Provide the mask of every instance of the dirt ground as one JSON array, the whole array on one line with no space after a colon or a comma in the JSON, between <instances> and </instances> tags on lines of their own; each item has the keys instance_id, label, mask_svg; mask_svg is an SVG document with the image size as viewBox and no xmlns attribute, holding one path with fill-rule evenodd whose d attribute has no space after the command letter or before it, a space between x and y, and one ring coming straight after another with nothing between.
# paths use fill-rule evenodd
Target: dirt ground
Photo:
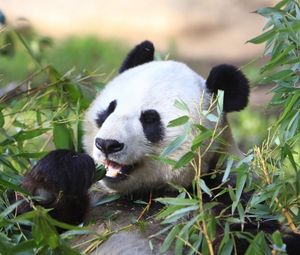
<instances>
[{"instance_id":1,"label":"dirt ground","mask_svg":"<svg viewBox=\"0 0 300 255\"><path fill-rule=\"evenodd\" d=\"M184 58L193 60L206 59L213 59L239 62L243 59L249 59L261 53L262 47L244 43L261 32L265 21L262 17L253 13L257 8L272 5L273 0L253 0L249 1L233 0L166 0L162 1L144 0L87 0L83 1L79 0L0 0L0 8L5 13L10 24L17 25L21 23L20 18L26 18L40 33L59 38L74 35L94 35L107 38L118 38L129 44L134 44L147 38L155 42L159 50L167 51L171 49Z\"/></svg>"}]
</instances>

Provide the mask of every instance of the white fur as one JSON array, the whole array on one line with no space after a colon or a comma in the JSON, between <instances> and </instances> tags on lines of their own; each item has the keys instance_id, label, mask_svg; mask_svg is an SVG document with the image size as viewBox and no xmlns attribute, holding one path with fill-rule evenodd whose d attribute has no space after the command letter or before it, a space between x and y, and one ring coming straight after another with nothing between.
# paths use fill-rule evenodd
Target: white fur
<instances>
[{"instance_id":1,"label":"white fur","mask_svg":"<svg viewBox=\"0 0 300 255\"><path fill-rule=\"evenodd\" d=\"M169 121L186 114L186 113L174 106L175 100L181 100L187 104L191 112L191 117L195 119L201 118L197 109L203 96L204 108L210 103L211 96L206 90L205 80L189 68L184 64L172 61L154 61L128 70L118 76L110 82L92 104L86 114L84 127L85 127L84 143L85 149L88 154L92 155L96 162L102 162L104 159L104 154L95 147L95 139L98 137L104 139L113 139L125 144L124 149L119 152L111 154L109 159L118 163L127 165L137 163L137 166L126 179L115 184L108 183L104 181L101 182L109 189L123 193L127 193L144 188L157 187L169 182L185 186L190 185L194 175L193 170L189 168L173 171L171 167L163 164L150 158L149 154L159 154L162 150L167 145L183 132L183 126L167 128ZM139 119L142 111L149 109L155 109L160 115L165 129L165 133L162 141L158 143L150 143L144 135L142 125ZM112 100L117 100L117 105L115 110L106 120L99 130L96 125L97 114L108 107ZM188 139L182 147L172 154L172 158L178 159L186 152L189 147L191 140ZM213 125L203 118L203 125L209 128Z\"/></svg>"}]
</instances>

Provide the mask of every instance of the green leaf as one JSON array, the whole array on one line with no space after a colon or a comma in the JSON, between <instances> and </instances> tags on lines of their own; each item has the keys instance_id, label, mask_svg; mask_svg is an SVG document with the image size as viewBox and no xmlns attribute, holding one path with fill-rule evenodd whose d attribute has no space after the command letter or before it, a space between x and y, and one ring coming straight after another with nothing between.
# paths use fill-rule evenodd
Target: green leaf
<instances>
[{"instance_id":1,"label":"green leaf","mask_svg":"<svg viewBox=\"0 0 300 255\"><path fill-rule=\"evenodd\" d=\"M38 152L32 153L34 152L30 153L32 152L24 152L17 154L13 155L13 157L21 157L29 159L39 159L46 155L49 152L44 151L46 152Z\"/></svg>"},{"instance_id":2,"label":"green leaf","mask_svg":"<svg viewBox=\"0 0 300 255\"><path fill-rule=\"evenodd\" d=\"M290 98L289 99L287 106L286 105L284 111L281 115L279 119L276 124L277 125L279 125L286 117L291 111L293 109L294 105L297 101L299 98L300 97L296 94L295 94Z\"/></svg>"},{"instance_id":3,"label":"green leaf","mask_svg":"<svg viewBox=\"0 0 300 255\"><path fill-rule=\"evenodd\" d=\"M247 179L247 175L245 170L246 166L244 164L237 169L237 173L236 188L235 199L232 205L232 215L237 207L240 200L241 195L245 185Z\"/></svg>"},{"instance_id":4,"label":"green leaf","mask_svg":"<svg viewBox=\"0 0 300 255\"><path fill-rule=\"evenodd\" d=\"M19 185L17 185L3 179L1 174L0 176L0 186L3 186L4 188L11 189L15 191L17 191L23 193L24 193L23 187L22 189Z\"/></svg>"},{"instance_id":5,"label":"green leaf","mask_svg":"<svg viewBox=\"0 0 300 255\"><path fill-rule=\"evenodd\" d=\"M187 165L189 163L193 160L195 156L193 152L190 151L188 152L181 157L176 163L173 168L173 170L175 170Z\"/></svg>"},{"instance_id":6,"label":"green leaf","mask_svg":"<svg viewBox=\"0 0 300 255\"><path fill-rule=\"evenodd\" d=\"M264 42L274 37L278 32L278 30L276 29L272 29L248 41L246 41L254 44L259 44Z\"/></svg>"},{"instance_id":7,"label":"green leaf","mask_svg":"<svg viewBox=\"0 0 300 255\"><path fill-rule=\"evenodd\" d=\"M264 233L263 232L259 232L252 241L249 246L245 254L246 255L254 255L252 254L259 255L263 255L268 254L269 249L268 249L264 235Z\"/></svg>"},{"instance_id":8,"label":"green leaf","mask_svg":"<svg viewBox=\"0 0 300 255\"><path fill-rule=\"evenodd\" d=\"M0 219L5 217L16 209L23 201L21 200L18 201L9 206L4 210L0 213Z\"/></svg>"},{"instance_id":9,"label":"green leaf","mask_svg":"<svg viewBox=\"0 0 300 255\"><path fill-rule=\"evenodd\" d=\"M163 204L170 205L178 205L185 206L196 205L198 204L198 200L197 199L181 198L157 198L155 200Z\"/></svg>"},{"instance_id":10,"label":"green leaf","mask_svg":"<svg viewBox=\"0 0 300 255\"><path fill-rule=\"evenodd\" d=\"M282 0L280 1L276 4L274 8L279 9L280 9L290 1L291 0Z\"/></svg>"},{"instance_id":11,"label":"green leaf","mask_svg":"<svg viewBox=\"0 0 300 255\"><path fill-rule=\"evenodd\" d=\"M221 255L231 255L232 253L233 247L233 243L231 239L229 239L225 244L220 254Z\"/></svg>"},{"instance_id":12,"label":"green leaf","mask_svg":"<svg viewBox=\"0 0 300 255\"><path fill-rule=\"evenodd\" d=\"M277 55L273 55L272 60L268 62L262 70L262 72L264 72L272 68L277 65L284 64L284 60L290 51L294 49L295 47L294 45L290 45L287 47L281 52Z\"/></svg>"},{"instance_id":13,"label":"green leaf","mask_svg":"<svg viewBox=\"0 0 300 255\"><path fill-rule=\"evenodd\" d=\"M53 126L53 138L55 146L58 149L74 149L74 146L71 131L72 133L72 130L68 128L68 126L64 123L54 123Z\"/></svg>"},{"instance_id":14,"label":"green leaf","mask_svg":"<svg viewBox=\"0 0 300 255\"><path fill-rule=\"evenodd\" d=\"M265 17L268 17L277 15L279 17L283 17L286 13L283 11L279 9L270 7L263 7L265 8L261 8L256 11L256 13L261 15Z\"/></svg>"},{"instance_id":15,"label":"green leaf","mask_svg":"<svg viewBox=\"0 0 300 255\"><path fill-rule=\"evenodd\" d=\"M163 222L163 224L169 224L175 222L176 222L180 219L186 216L191 212L199 209L199 206L197 205L191 205L193 206L189 206L178 209L171 214L167 216Z\"/></svg>"},{"instance_id":16,"label":"green leaf","mask_svg":"<svg viewBox=\"0 0 300 255\"><path fill-rule=\"evenodd\" d=\"M162 209L156 217L158 219L164 219L169 215L175 212L175 211L180 209L181 208L182 208L181 204L180 206L176 205L178 206L166 206L163 210Z\"/></svg>"},{"instance_id":17,"label":"green leaf","mask_svg":"<svg viewBox=\"0 0 300 255\"><path fill-rule=\"evenodd\" d=\"M3 127L5 123L5 121L2 111L0 111L0 127Z\"/></svg>"},{"instance_id":18,"label":"green leaf","mask_svg":"<svg viewBox=\"0 0 300 255\"><path fill-rule=\"evenodd\" d=\"M25 241L24 241L18 244L11 249L12 254L27 254L24 252L28 252L31 251L30 254L34 254L33 249L36 248L36 244L34 240L27 240Z\"/></svg>"},{"instance_id":19,"label":"green leaf","mask_svg":"<svg viewBox=\"0 0 300 255\"><path fill-rule=\"evenodd\" d=\"M180 239L179 238L176 240L175 247L174 255L182 255L183 253L184 242ZM185 234L188 235L188 233Z\"/></svg>"},{"instance_id":20,"label":"green leaf","mask_svg":"<svg viewBox=\"0 0 300 255\"><path fill-rule=\"evenodd\" d=\"M104 178L104 177L106 173L106 167L105 169L104 165L100 164L96 166L96 169L94 178L94 182L96 182Z\"/></svg>"},{"instance_id":21,"label":"green leaf","mask_svg":"<svg viewBox=\"0 0 300 255\"><path fill-rule=\"evenodd\" d=\"M36 113L36 120L39 126L42 126L42 116L41 111L37 110Z\"/></svg>"},{"instance_id":22,"label":"green leaf","mask_svg":"<svg viewBox=\"0 0 300 255\"><path fill-rule=\"evenodd\" d=\"M0 143L0 146L5 146L11 144L15 142L19 142L31 139L39 136L45 133L50 129L46 128L43 128L45 129L38 129L26 131L21 130L21 131L14 135L10 138L6 139Z\"/></svg>"},{"instance_id":23,"label":"green leaf","mask_svg":"<svg viewBox=\"0 0 300 255\"><path fill-rule=\"evenodd\" d=\"M167 127L173 127L182 125L188 122L189 118L189 117L185 115L186 116L182 116L176 119L172 120L168 123Z\"/></svg>"},{"instance_id":24,"label":"green leaf","mask_svg":"<svg viewBox=\"0 0 300 255\"><path fill-rule=\"evenodd\" d=\"M231 168L232 170L233 161L233 157L229 157L227 162L225 171L222 179L222 183L226 182L227 181L230 174Z\"/></svg>"},{"instance_id":25,"label":"green leaf","mask_svg":"<svg viewBox=\"0 0 300 255\"><path fill-rule=\"evenodd\" d=\"M294 71L289 69L290 70L282 70L278 72L276 72L267 76L263 78L262 82L264 83L268 83L274 81L278 81L286 79L286 78L291 76L295 74Z\"/></svg>"},{"instance_id":26,"label":"green leaf","mask_svg":"<svg viewBox=\"0 0 300 255\"><path fill-rule=\"evenodd\" d=\"M280 249L282 249L284 245L280 232L278 230L276 231L272 234L272 239L275 245Z\"/></svg>"},{"instance_id":27,"label":"green leaf","mask_svg":"<svg viewBox=\"0 0 300 255\"><path fill-rule=\"evenodd\" d=\"M160 156L161 157L163 158L170 154L179 148L185 141L187 136L185 135L187 134L184 134L179 136L169 144L163 151Z\"/></svg>"},{"instance_id":28,"label":"green leaf","mask_svg":"<svg viewBox=\"0 0 300 255\"><path fill-rule=\"evenodd\" d=\"M41 67L41 66L40 62L38 58L31 48L28 44L27 42L20 33L15 30L14 31L19 39L19 40L23 45L25 48L27 52L36 63L37 64Z\"/></svg>"},{"instance_id":29,"label":"green leaf","mask_svg":"<svg viewBox=\"0 0 300 255\"><path fill-rule=\"evenodd\" d=\"M177 234L179 233L180 229L179 225L175 225L177 226L174 226L165 239L160 249L160 253L164 253L168 251L169 249L169 248L176 237Z\"/></svg>"},{"instance_id":30,"label":"green leaf","mask_svg":"<svg viewBox=\"0 0 300 255\"><path fill-rule=\"evenodd\" d=\"M189 113L189 109L186 103L180 100L177 100L176 98L174 105L175 107L185 112Z\"/></svg>"},{"instance_id":31,"label":"green leaf","mask_svg":"<svg viewBox=\"0 0 300 255\"><path fill-rule=\"evenodd\" d=\"M36 215L37 215L34 219L34 223L32 229L32 234L37 244L45 244L49 245L53 250L59 246L59 237L55 227L51 224L49 220L50 216L48 216L45 209L39 206L37 208Z\"/></svg>"},{"instance_id":32,"label":"green leaf","mask_svg":"<svg viewBox=\"0 0 300 255\"><path fill-rule=\"evenodd\" d=\"M210 190L203 179L200 179L199 181L199 185L202 191L209 195L209 197L212 197L212 194Z\"/></svg>"},{"instance_id":33,"label":"green leaf","mask_svg":"<svg viewBox=\"0 0 300 255\"><path fill-rule=\"evenodd\" d=\"M210 138L211 136L212 138L213 133L212 131L207 129L207 130L201 133L194 138L192 142L192 146L191 147L193 151L194 151L199 148L199 147L202 143L203 142Z\"/></svg>"}]
</instances>

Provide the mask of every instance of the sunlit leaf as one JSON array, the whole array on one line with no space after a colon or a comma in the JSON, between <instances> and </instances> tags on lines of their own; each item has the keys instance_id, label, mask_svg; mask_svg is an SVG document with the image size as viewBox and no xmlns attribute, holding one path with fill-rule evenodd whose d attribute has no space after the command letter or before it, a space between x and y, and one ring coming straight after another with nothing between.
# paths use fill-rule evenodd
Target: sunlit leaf
<instances>
[{"instance_id":1,"label":"sunlit leaf","mask_svg":"<svg viewBox=\"0 0 300 255\"><path fill-rule=\"evenodd\" d=\"M43 128L45 129L39 129L24 131L22 130L8 139L6 139L0 143L0 146L3 146L8 145L15 142L19 142L31 139L39 136L43 134L49 130L48 128Z\"/></svg>"},{"instance_id":2,"label":"sunlit leaf","mask_svg":"<svg viewBox=\"0 0 300 255\"><path fill-rule=\"evenodd\" d=\"M71 132L72 132L65 123L54 123L53 126L53 138L55 146L58 149L74 149L74 146Z\"/></svg>"},{"instance_id":3,"label":"sunlit leaf","mask_svg":"<svg viewBox=\"0 0 300 255\"><path fill-rule=\"evenodd\" d=\"M274 29L272 29L248 41L246 41L254 44L259 44L264 42L268 40L273 37L277 32L278 34L278 30Z\"/></svg>"}]
</instances>

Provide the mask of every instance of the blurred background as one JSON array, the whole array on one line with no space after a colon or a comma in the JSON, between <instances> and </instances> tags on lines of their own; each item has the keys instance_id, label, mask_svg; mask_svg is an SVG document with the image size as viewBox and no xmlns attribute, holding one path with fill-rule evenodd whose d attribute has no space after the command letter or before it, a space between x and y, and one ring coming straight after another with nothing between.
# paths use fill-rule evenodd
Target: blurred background
<instances>
[{"instance_id":1,"label":"blurred background","mask_svg":"<svg viewBox=\"0 0 300 255\"><path fill-rule=\"evenodd\" d=\"M245 150L255 144L260 143L267 131L268 122L275 118L274 113L269 113L265 107L271 97L269 86L255 86L259 75L257 67L263 62L263 46L245 42L261 33L266 21L260 16L255 14L255 10L262 7L275 5L275 0L254 0L250 1L230 0L167 0L163 1L143 0L113 0L109 1L99 0L50 0L0 0L0 9L4 15L3 20L9 29L14 29L26 39L33 54L41 55L42 60L54 66L61 72L79 72L86 70L98 74L97 81L104 83L115 74L122 60L130 47L146 39L150 40L155 44L158 54L158 58L176 59L185 62L205 78L212 66L222 63L229 63L239 66L247 75L251 82L252 90L249 108L241 113L236 118L234 113L231 120L236 129L235 134ZM27 77L33 72L35 63L33 63L30 55L23 45L16 45L13 49L9 47L9 41L6 37L2 42L8 42L0 57L0 85L2 94Z\"/></svg>"}]
</instances>

